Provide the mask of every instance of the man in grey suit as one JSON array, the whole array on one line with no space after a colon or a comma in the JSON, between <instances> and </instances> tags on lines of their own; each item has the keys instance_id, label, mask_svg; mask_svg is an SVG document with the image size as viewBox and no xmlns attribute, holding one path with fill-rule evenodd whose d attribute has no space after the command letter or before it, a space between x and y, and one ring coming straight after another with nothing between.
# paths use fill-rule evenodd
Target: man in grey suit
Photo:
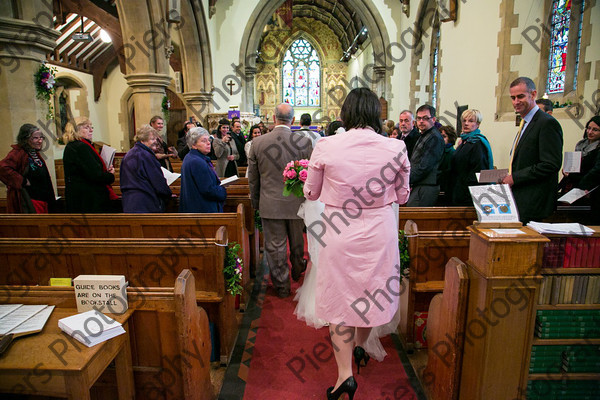
<instances>
[{"instance_id":1,"label":"man in grey suit","mask_svg":"<svg viewBox=\"0 0 600 400\"><path fill-rule=\"evenodd\" d=\"M303 228L305 223L297 215L298 209L303 200L292 195L288 197L283 196L283 171L287 163L293 160L308 159L312 151L311 141L303 135L293 134L290 128L294 120L294 111L290 105L284 103L277 106L275 112L275 126L271 133L253 139L248 162L248 175L251 200L254 208L259 210L262 221L265 243L265 254L273 285L279 297L287 297L290 293L289 269L287 261L287 243L289 239L290 259L292 267L292 278L297 281L306 266L303 258L304 248Z\"/></svg>"},{"instance_id":2,"label":"man in grey suit","mask_svg":"<svg viewBox=\"0 0 600 400\"><path fill-rule=\"evenodd\" d=\"M526 77L519 77L511 83L509 91L514 110L523 118L516 137L513 143L509 173L501 182L511 186L519 214L519 219L524 223L534 220L539 221L550 216L555 210L558 175L562 162L563 136L560 124L550 115L541 110L536 103L537 90L533 81Z\"/></svg>"}]
</instances>

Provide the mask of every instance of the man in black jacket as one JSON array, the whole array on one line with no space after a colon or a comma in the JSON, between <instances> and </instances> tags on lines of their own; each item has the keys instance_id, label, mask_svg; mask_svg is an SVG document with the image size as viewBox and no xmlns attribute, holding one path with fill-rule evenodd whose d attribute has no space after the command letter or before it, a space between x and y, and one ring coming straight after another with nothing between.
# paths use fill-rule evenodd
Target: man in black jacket
<instances>
[{"instance_id":1,"label":"man in black jacket","mask_svg":"<svg viewBox=\"0 0 600 400\"><path fill-rule=\"evenodd\" d=\"M398 138L404 141L407 149L407 154L410 160L412 152L417 141L419 137L419 132L415 126L414 121L414 116L412 112L408 110L405 110L400 113L399 122L399 127L400 135Z\"/></svg>"}]
</instances>

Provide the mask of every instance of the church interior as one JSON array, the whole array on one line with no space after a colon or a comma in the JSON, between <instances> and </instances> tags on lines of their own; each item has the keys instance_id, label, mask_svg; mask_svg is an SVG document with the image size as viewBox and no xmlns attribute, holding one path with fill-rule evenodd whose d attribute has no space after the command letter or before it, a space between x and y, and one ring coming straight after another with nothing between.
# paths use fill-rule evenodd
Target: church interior
<instances>
[{"instance_id":1,"label":"church interior","mask_svg":"<svg viewBox=\"0 0 600 400\"><path fill-rule=\"evenodd\" d=\"M210 132L234 111L239 113L244 130L261 121L271 127L277 104L293 104L296 121L307 112L316 127L338 120L345 96L356 87L369 87L380 99L383 120L397 121L401 112L432 104L442 125L458 126L458 109L475 108L483 115L481 130L490 141L496 168L509 168L514 135L521 121L511 103L509 84L520 75L532 78L539 96L554 103L553 117L562 125L564 151L571 151L582 137L587 120L600 114L600 4L595 0L243 0L0 0L0 5L0 117L6 124L0 135L2 157L9 152L23 123L36 124L45 136L42 152L57 194L64 188L62 136L67 123L84 115L94 124L93 142L113 147L121 156L133 147L136 130L156 115L164 118L167 145L175 146L179 133L192 116ZM262 280L262 234L254 217L247 184L230 187L223 216L167 215L137 220L114 214L109 223L93 216L36 219L2 213L0 225L0 303L74 305L72 288L47 288L49 278L90 273L115 274L128 268L129 291L131 344L122 340L105 368L88 373L95 378L79 392L65 388L64 398L210 399L322 398L328 382L303 381L320 377L317 346L270 365L264 353L270 346L256 329L261 313L279 307L293 317L293 303L272 299ZM434 207L428 210L400 209L399 226L406 233L405 252L410 257L409 278L400 299L402 316L397 335L385 345L394 352L392 361L371 372L374 392L360 391L356 398L449 399L598 399L600 376L599 292L600 258L600 227L590 237L573 239L573 247L587 250L566 272L548 268L549 257L562 257L572 237L541 235L529 229L508 239L492 235L489 227L472 225L477 218L473 207ZM3 367L0 362L0 392L17 399L36 399L61 393L43 359L28 360L23 379ZM242 244L239 255L245 265L241 294L235 297L223 290L223 274L208 265L223 265L228 240ZM591 322L577 326L581 334L562 339L539 325L545 317L563 324L570 319ZM571 284L572 301L552 294L559 278ZM34 81L41 68L52 70L53 81L44 91ZM556 9L569 9L566 25L556 21ZM0 209L6 209L6 186L0 183ZM291 323L275 314L272 325ZM319 330L316 341L324 341L328 333ZM585 214L575 213L576 220L585 224ZM591 361L577 366L584 353ZM302 375L313 368L312 378Z\"/></svg>"}]
</instances>

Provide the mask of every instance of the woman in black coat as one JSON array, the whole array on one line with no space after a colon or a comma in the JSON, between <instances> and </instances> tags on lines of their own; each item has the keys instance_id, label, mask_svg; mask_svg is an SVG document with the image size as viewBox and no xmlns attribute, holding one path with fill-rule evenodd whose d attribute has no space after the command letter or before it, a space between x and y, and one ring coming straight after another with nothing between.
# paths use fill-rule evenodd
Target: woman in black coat
<instances>
[{"instance_id":1,"label":"woman in black coat","mask_svg":"<svg viewBox=\"0 0 600 400\"><path fill-rule=\"evenodd\" d=\"M65 191L67 213L107 213L112 211L110 200L118 198L110 186L115 180L113 166L106 167L103 160L93 146L92 139L93 128L91 122L85 117L77 117L75 130L66 127L63 139L67 144L64 151L63 158L66 190Z\"/></svg>"}]
</instances>

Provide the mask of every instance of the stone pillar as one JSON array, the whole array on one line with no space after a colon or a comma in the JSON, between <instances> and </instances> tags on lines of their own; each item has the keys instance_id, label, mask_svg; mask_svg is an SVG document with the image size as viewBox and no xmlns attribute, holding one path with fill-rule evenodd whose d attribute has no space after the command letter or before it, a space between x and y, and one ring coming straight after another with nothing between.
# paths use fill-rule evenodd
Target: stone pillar
<instances>
[{"instance_id":1,"label":"stone pillar","mask_svg":"<svg viewBox=\"0 0 600 400\"><path fill-rule=\"evenodd\" d=\"M201 121L204 127L208 129L206 118L208 114L212 112L213 107L212 103L213 95L211 92L206 92L203 91L199 92L187 92L182 94L188 108L188 117L194 115L198 121Z\"/></svg>"},{"instance_id":2,"label":"stone pillar","mask_svg":"<svg viewBox=\"0 0 600 400\"><path fill-rule=\"evenodd\" d=\"M254 86L254 77L257 71L257 68L248 66L245 69L245 75L244 82L245 86L243 104L243 108L241 108L241 111L245 111L247 112L254 113L254 97L255 93Z\"/></svg>"},{"instance_id":3,"label":"stone pillar","mask_svg":"<svg viewBox=\"0 0 600 400\"><path fill-rule=\"evenodd\" d=\"M373 91L379 96L377 97L382 97L386 98L387 94L386 85L386 66L374 66L373 69L373 75L374 86Z\"/></svg>"},{"instance_id":4,"label":"stone pillar","mask_svg":"<svg viewBox=\"0 0 600 400\"><path fill-rule=\"evenodd\" d=\"M155 115L162 115L162 103L163 99L166 94L165 88L169 86L171 80L171 76L152 73L142 73L140 74L129 74L125 76L126 81L133 91L132 99L135 112L135 124L136 128L149 123L150 119Z\"/></svg>"},{"instance_id":5,"label":"stone pillar","mask_svg":"<svg viewBox=\"0 0 600 400\"><path fill-rule=\"evenodd\" d=\"M54 49L59 33L52 28L52 3L38 0L22 0L19 5L19 12L10 5L4 4L0 11L0 118L3 122L3 127L0 131L0 158L4 158L10 149L10 144L14 144L20 126L25 123L31 123L39 126L47 138L44 146L43 155L47 162L50 174L54 179L54 147L56 135L53 120L47 121L45 117L48 109L45 102L36 99L36 90L33 76L42 61L46 60L46 54ZM0 183L0 197L6 197L6 187Z\"/></svg>"}]
</instances>

